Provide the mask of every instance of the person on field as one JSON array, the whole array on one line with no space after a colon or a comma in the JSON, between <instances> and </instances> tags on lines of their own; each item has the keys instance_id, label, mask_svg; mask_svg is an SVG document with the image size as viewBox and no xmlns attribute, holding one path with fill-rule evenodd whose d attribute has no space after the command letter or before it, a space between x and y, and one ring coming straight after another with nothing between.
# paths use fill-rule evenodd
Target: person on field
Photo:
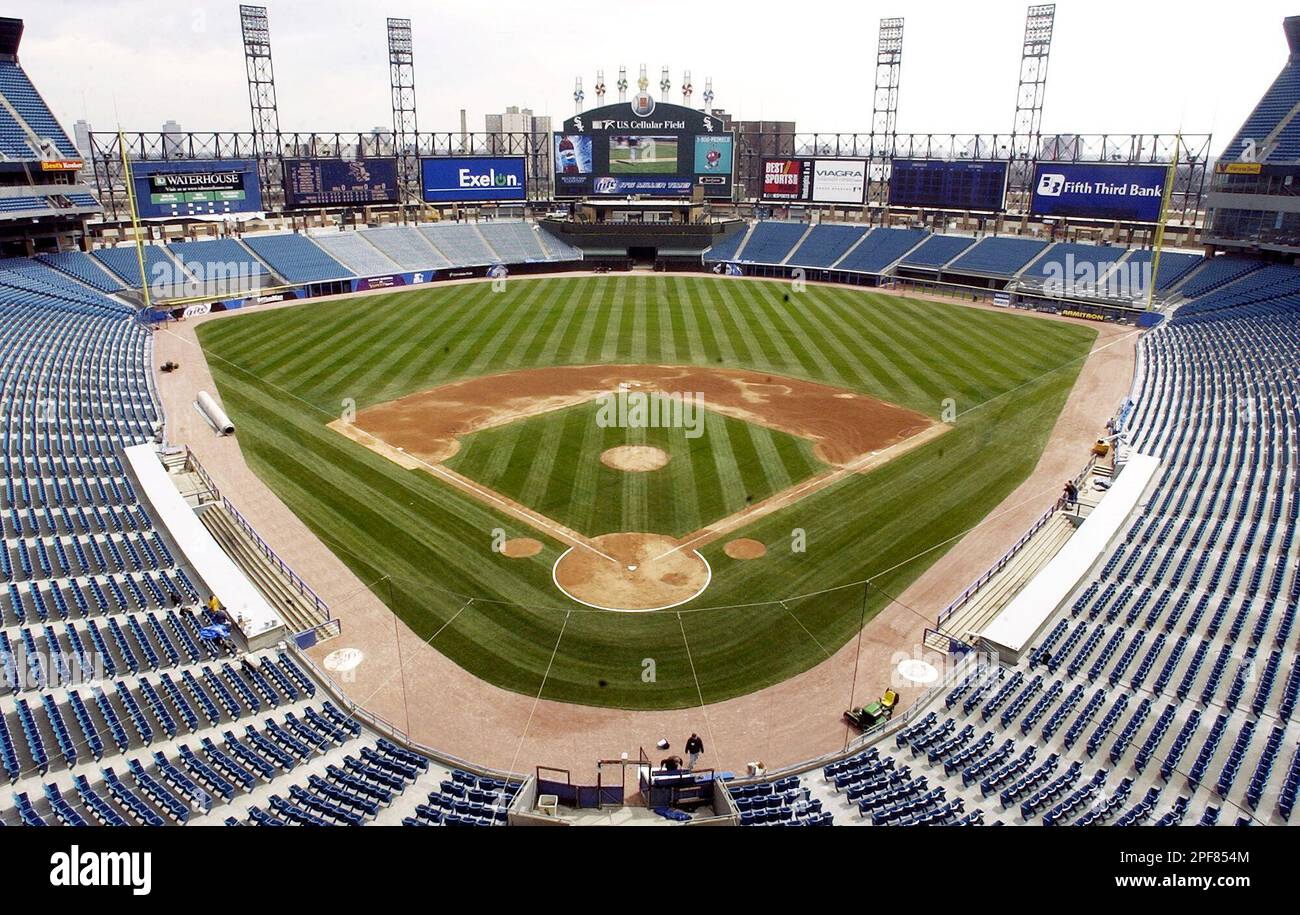
<instances>
[{"instance_id":1,"label":"person on field","mask_svg":"<svg viewBox=\"0 0 1300 915\"><path fill-rule=\"evenodd\" d=\"M698 760L704 751L704 746L702 740L699 735L693 732L686 742L684 748L688 755L689 762L687 767L693 770L696 766Z\"/></svg>"}]
</instances>

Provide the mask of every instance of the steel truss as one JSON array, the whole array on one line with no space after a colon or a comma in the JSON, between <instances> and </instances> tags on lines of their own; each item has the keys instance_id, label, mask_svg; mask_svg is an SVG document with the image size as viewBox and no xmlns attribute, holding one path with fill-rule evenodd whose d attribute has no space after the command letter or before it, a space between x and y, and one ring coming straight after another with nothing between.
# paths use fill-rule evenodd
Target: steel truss
<instances>
[{"instance_id":1,"label":"steel truss","mask_svg":"<svg viewBox=\"0 0 1300 915\"><path fill-rule=\"evenodd\" d=\"M1171 220L1193 225L1199 218L1209 176L1211 135L1202 134L1060 134L1043 136L1028 171L1014 170L1008 188L1008 200L1027 194L1036 162L1105 162L1139 164L1172 163L1177 148L1179 163L1169 209ZM763 155L871 158L873 146L872 132L814 133L745 132L737 138L737 174L759 172ZM153 132L124 134L129 160L254 159L257 147L253 133L237 132L164 134ZM530 175L545 175L550 138L526 132L498 134L484 132L463 135L457 130L415 134L414 150L417 157L468 155L520 156L529 160ZM1011 134L908 133L896 135L892 145L882 149L877 139L875 153L886 165L894 158L1011 160ZM364 132L280 133L280 147L285 157L391 157L397 155L392 132ZM117 133L91 133L91 160L96 188L110 220L124 219L128 213L125 190L121 180L121 153ZM529 195L532 200L550 200L551 184L544 178L533 182Z\"/></svg>"}]
</instances>

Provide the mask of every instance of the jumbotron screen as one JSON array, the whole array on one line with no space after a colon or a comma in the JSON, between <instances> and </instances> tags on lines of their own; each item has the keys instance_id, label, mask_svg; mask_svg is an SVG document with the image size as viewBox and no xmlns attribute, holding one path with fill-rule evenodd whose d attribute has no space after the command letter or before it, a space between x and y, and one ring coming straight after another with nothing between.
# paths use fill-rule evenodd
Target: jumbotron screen
<instances>
[{"instance_id":1,"label":"jumbotron screen","mask_svg":"<svg viewBox=\"0 0 1300 915\"><path fill-rule=\"evenodd\" d=\"M889 187L890 206L953 210L998 212L1004 209L1009 164L1005 161L910 159L894 159L891 164Z\"/></svg>"},{"instance_id":2,"label":"jumbotron screen","mask_svg":"<svg viewBox=\"0 0 1300 915\"><path fill-rule=\"evenodd\" d=\"M648 93L641 93L628 103L606 106L571 117L554 136L555 196L565 198L613 196L690 197L698 187L706 198L731 198L735 140L719 119L702 111L666 103L657 103Z\"/></svg>"},{"instance_id":3,"label":"jumbotron screen","mask_svg":"<svg viewBox=\"0 0 1300 915\"><path fill-rule=\"evenodd\" d=\"M393 158L328 159L322 158L286 158L283 163L286 206L290 208L347 206L373 204L394 204L399 202L397 160Z\"/></svg>"}]
</instances>

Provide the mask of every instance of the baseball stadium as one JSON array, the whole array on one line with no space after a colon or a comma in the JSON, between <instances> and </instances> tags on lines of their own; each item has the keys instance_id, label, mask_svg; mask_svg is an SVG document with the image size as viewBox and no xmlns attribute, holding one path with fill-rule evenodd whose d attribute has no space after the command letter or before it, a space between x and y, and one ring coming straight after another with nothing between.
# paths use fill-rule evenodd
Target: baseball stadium
<instances>
[{"instance_id":1,"label":"baseball stadium","mask_svg":"<svg viewBox=\"0 0 1300 915\"><path fill-rule=\"evenodd\" d=\"M837 133L734 117L686 74L632 64L574 79L572 113L488 115L486 131L416 126L416 20L362 16L391 73L392 125L358 132L282 130L272 65L274 7L219 5L209 12L239 26L251 130L71 131L32 77L66 62L27 60L23 18L0 18L0 371L4 441L0 607L0 823L6 826L690 826L1288 825L1300 785L1300 547L1300 238L1291 183L1300 175L1300 16L1255 36L1277 77L1233 87L1250 116L1231 133L1046 133L1052 41L1084 7L1044 4L993 15L1019 55L1013 119L993 133L901 133L904 18L880 18L870 85Z\"/></svg>"}]
</instances>

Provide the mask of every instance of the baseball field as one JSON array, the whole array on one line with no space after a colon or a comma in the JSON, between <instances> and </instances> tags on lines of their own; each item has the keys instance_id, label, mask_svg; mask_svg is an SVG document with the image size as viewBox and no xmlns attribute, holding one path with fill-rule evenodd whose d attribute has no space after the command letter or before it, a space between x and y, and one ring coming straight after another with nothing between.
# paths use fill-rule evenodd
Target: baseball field
<instances>
[{"instance_id":1,"label":"baseball field","mask_svg":"<svg viewBox=\"0 0 1300 915\"><path fill-rule=\"evenodd\" d=\"M1096 335L1090 327L860 290L705 277L606 276L476 283L313 303L206 322L198 333L247 462L292 510L422 638L475 675L508 689L555 700L627 708L671 708L723 700L785 679L825 659L1009 493L1032 470Z\"/></svg>"}]
</instances>

